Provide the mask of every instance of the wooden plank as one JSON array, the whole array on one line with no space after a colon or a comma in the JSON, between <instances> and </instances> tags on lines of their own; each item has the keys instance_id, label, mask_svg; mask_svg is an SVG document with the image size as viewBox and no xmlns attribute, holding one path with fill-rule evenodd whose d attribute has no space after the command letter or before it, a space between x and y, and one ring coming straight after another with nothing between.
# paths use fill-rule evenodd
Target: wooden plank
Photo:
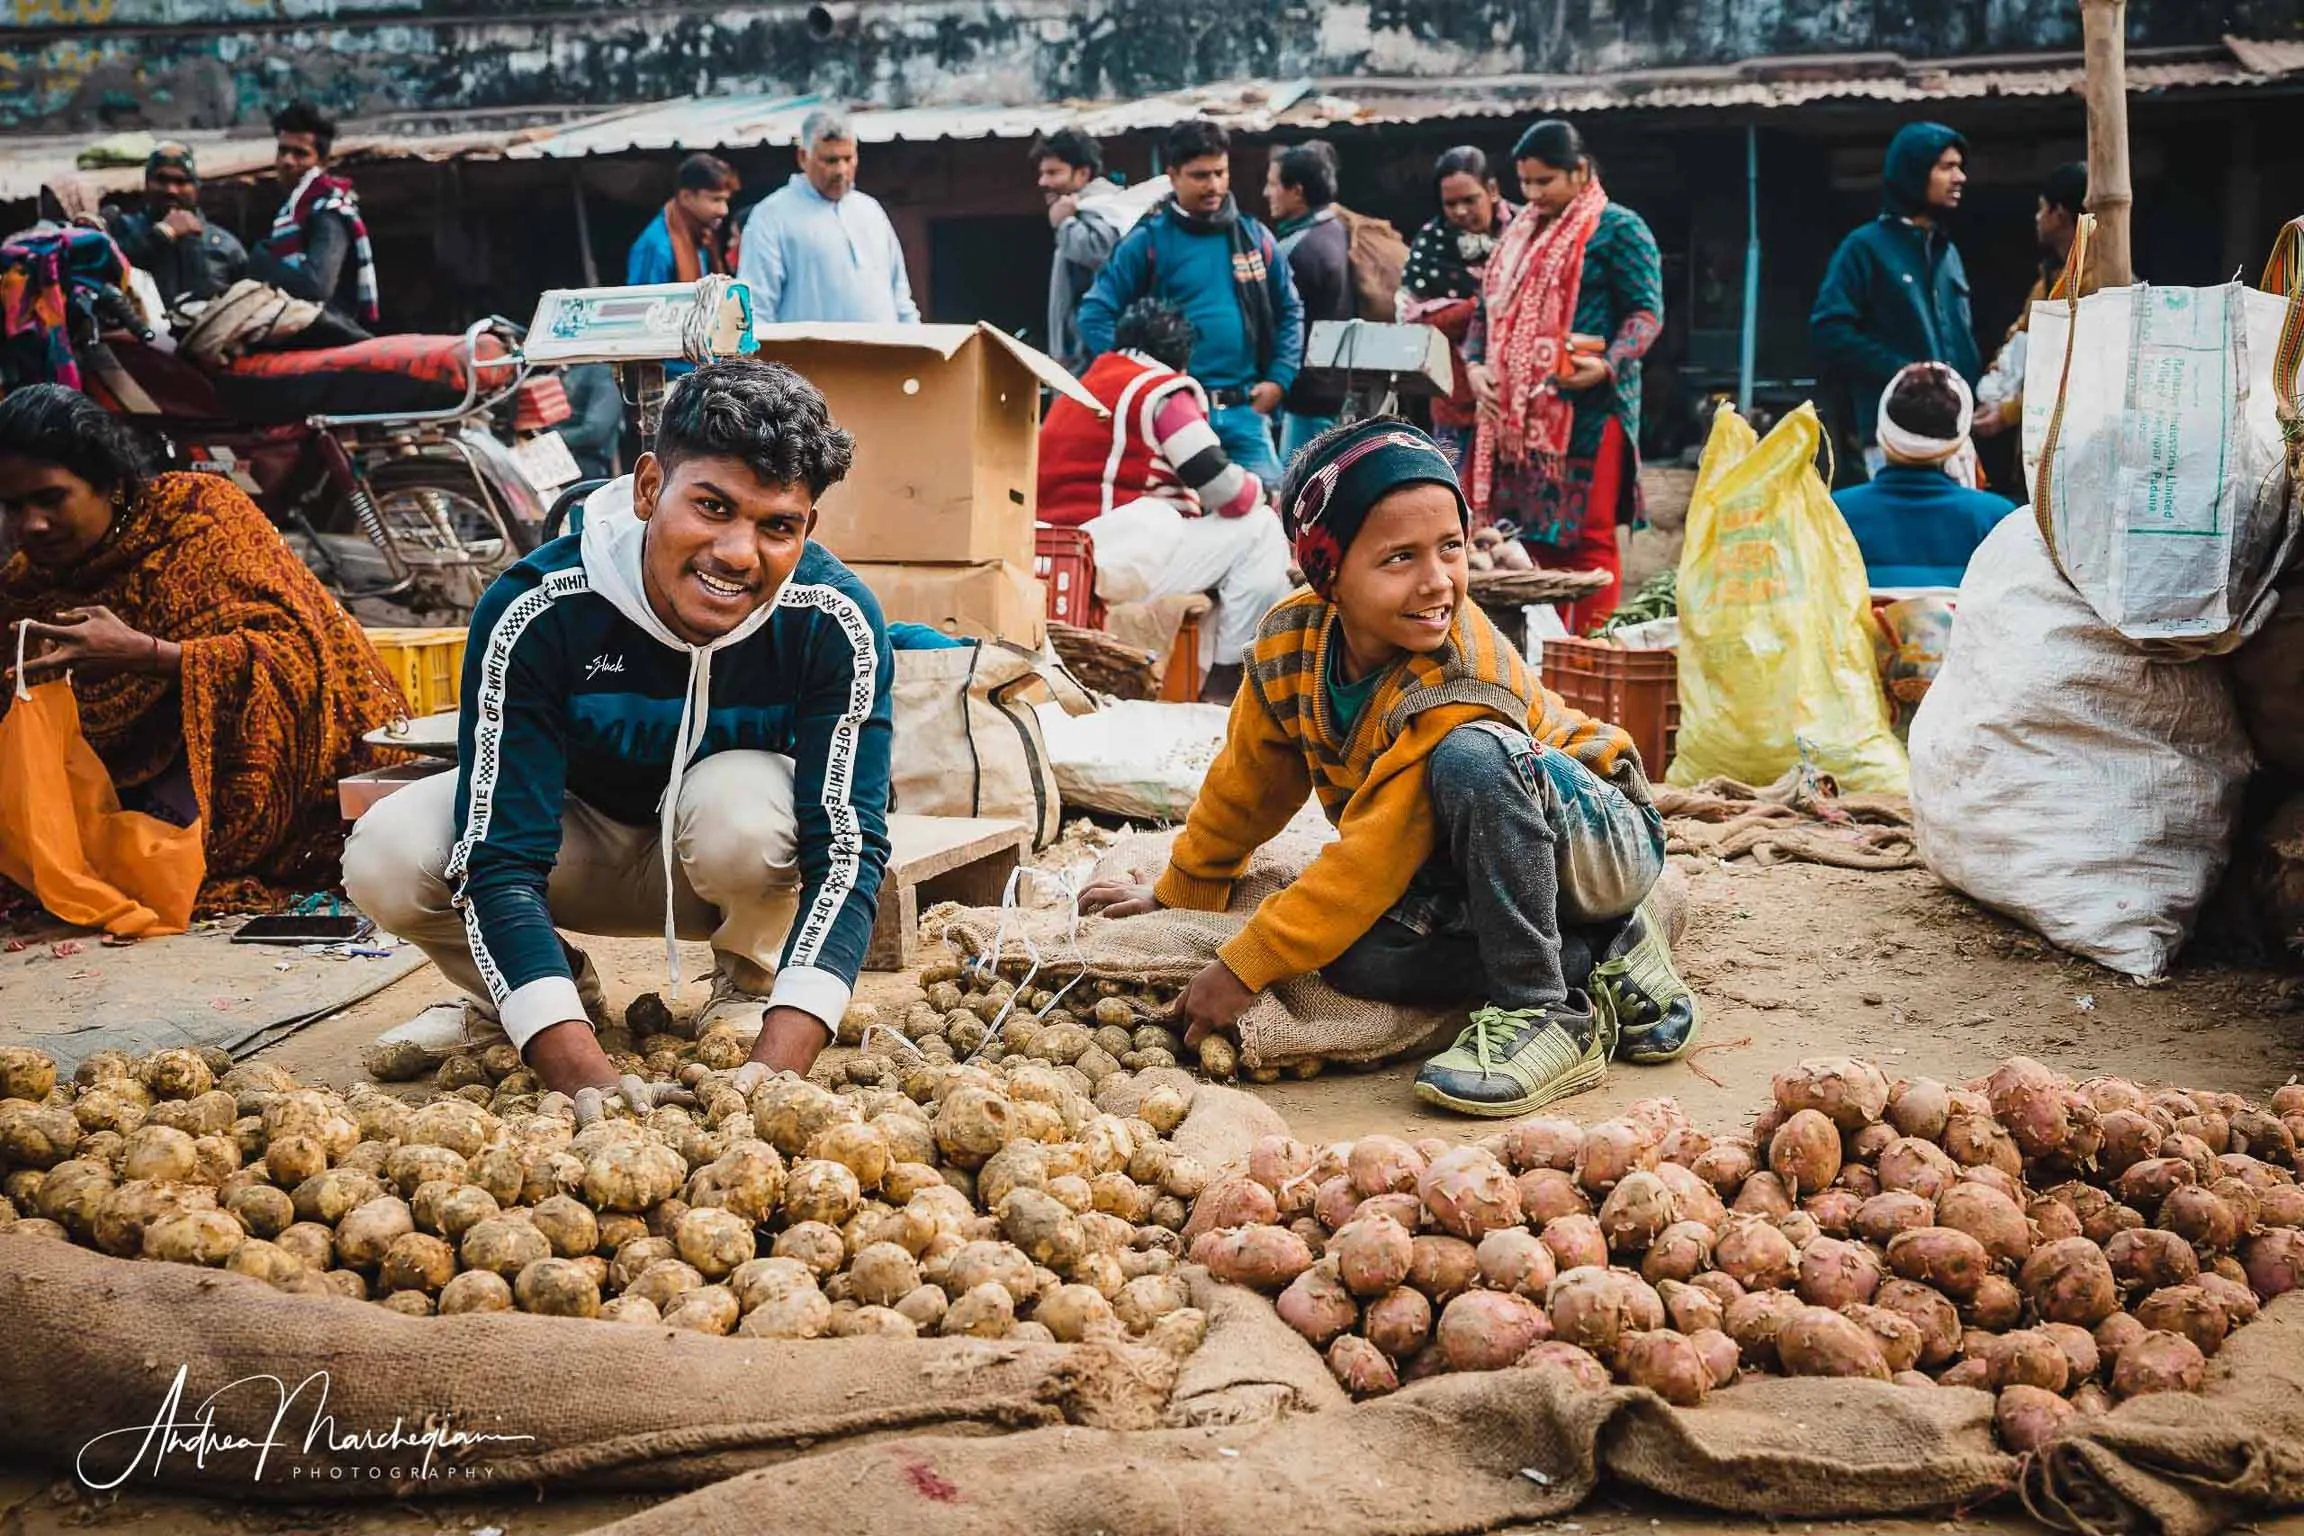
<instances>
[{"instance_id":1,"label":"wooden plank","mask_svg":"<svg viewBox=\"0 0 2304 1536\"><path fill-rule=\"evenodd\" d=\"M865 960L866 970L908 970L918 953L917 929L920 911L947 900L970 905L993 905L1001 900L1008 878L1029 853L1030 834L1022 824L987 818L962 818L893 814L888 818L892 855L880 892L875 924Z\"/></svg>"}]
</instances>

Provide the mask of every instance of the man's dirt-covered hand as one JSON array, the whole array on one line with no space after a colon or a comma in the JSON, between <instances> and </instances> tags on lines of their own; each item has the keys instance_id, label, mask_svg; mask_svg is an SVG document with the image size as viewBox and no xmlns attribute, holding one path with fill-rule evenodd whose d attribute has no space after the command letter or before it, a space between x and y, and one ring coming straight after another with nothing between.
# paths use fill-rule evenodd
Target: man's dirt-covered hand
<instances>
[{"instance_id":1,"label":"man's dirt-covered hand","mask_svg":"<svg viewBox=\"0 0 2304 1536\"><path fill-rule=\"evenodd\" d=\"M1088 886L1080 893L1079 906L1082 915L1122 918L1159 910L1160 904L1151 886L1115 881L1099 881Z\"/></svg>"},{"instance_id":2,"label":"man's dirt-covered hand","mask_svg":"<svg viewBox=\"0 0 2304 1536\"><path fill-rule=\"evenodd\" d=\"M618 1100L633 1117L644 1117L655 1108L666 1105L690 1106L696 1102L692 1092L676 1082L649 1082L634 1074L621 1074L613 1085L587 1085L575 1090L573 1101L576 1124L581 1129L601 1119Z\"/></svg>"},{"instance_id":3,"label":"man's dirt-covered hand","mask_svg":"<svg viewBox=\"0 0 2304 1536\"><path fill-rule=\"evenodd\" d=\"M1241 1015L1254 1003L1256 995L1219 959L1212 961L1195 976L1178 999L1175 1017L1186 1026L1184 1044L1194 1048L1211 1033L1231 1033Z\"/></svg>"},{"instance_id":4,"label":"man's dirt-covered hand","mask_svg":"<svg viewBox=\"0 0 2304 1536\"><path fill-rule=\"evenodd\" d=\"M789 1071L804 1077L830 1040L830 1033L825 1024L804 1011L789 1006L768 1009L749 1061L737 1070L732 1086L747 1097L760 1085L780 1072Z\"/></svg>"}]
</instances>

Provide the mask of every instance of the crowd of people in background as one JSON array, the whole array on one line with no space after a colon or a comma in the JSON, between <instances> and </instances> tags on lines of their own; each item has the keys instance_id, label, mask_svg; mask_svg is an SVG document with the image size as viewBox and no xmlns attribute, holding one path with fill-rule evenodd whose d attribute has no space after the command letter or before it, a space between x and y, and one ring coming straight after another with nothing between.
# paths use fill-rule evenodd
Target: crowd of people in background
<instances>
[{"instance_id":1,"label":"crowd of people in background","mask_svg":"<svg viewBox=\"0 0 2304 1536\"><path fill-rule=\"evenodd\" d=\"M1367 316L1360 264L1362 221L1339 204L1339 153L1325 140L1272 147L1263 192L1269 227L1243 210L1230 190L1230 141L1221 125L1195 119L1170 131L1158 195L1135 201L1105 170L1097 143L1069 128L1032 150L1056 239L1048 296L1051 346L1113 408L1157 378L1169 411L1188 399L1213 428L1216 452L1188 473L1159 452L1166 435L1150 415L1098 423L1084 411L1050 413L1041 500L1075 523L1124 516L1132 499L1153 498L1194 519L1209 510L1197 494L1221 466L1266 487L1347 408L1333 372L1307 365L1317 325ZM1479 147L1450 148L1433 165L1434 214L1409 241L1385 318L1436 328L1449 341L1454 388L1428 402L1431 431L1461 475L1473 513L1541 567L1600 570L1610 581L1564 616L1573 632L1588 630L1618 605L1624 533L1643 523L1641 368L1665 328L1661 249L1645 220L1607 195L1598 164L1573 124L1547 120L1523 132L1509 156L1512 191ZM1968 185L1968 144L1952 127L1919 122L1899 131L1886 152L1880 216L1849 234L1830 262L1809 323L1827 413L1864 467L1838 499L1879 586L1956 586L1984 534L2023 497L2020 455L2000 454L1988 480L1979 447L2022 423L2029 303L2060 295L2087 191L2084 166L2060 166L2039 190L2036 221L2041 266L2025 305L1988 368L1978 342L1967 274L1951 227ZM1188 342L1155 356L1118 335L1117 318L1150 299L1180 317Z\"/></svg>"},{"instance_id":2,"label":"crowd of people in background","mask_svg":"<svg viewBox=\"0 0 2304 1536\"><path fill-rule=\"evenodd\" d=\"M1219 462L1271 487L1306 444L1337 423L1347 403L1333 372L1305 368L1314 325L1362 316L1355 248L1363 227L1338 201L1339 155L1324 140L1274 149L1262 189L1270 228L1242 210L1230 187L1230 137L1219 123L1193 119L1171 129L1163 151L1170 189L1103 254L1102 236L1071 233L1087 216L1077 204L1062 214L1051 281L1050 334L1073 336L1092 391L1114 412L1110 422L1058 408L1045 428L1040 504L1067 509L1068 521L1135 517L1130 500L1148 497L1193 520L1209 510L1194 489ZM1435 325L1450 338L1461 387L1433 405L1435 433L1464 479L1476 517L1517 539L1535 565L1604 570L1612 579L1570 615L1572 625L1598 621L1616 606L1621 560L1618 530L1640 520L1640 363L1662 330L1661 255L1645 221L1607 197L1595 163L1573 126L1547 121L1528 130L1512 155L1526 213L1505 199L1478 149L1451 149L1434 170L1440 214L1406 247L1388 278L1384 318ZM1185 473L1163 456L1164 426L1140 408L1149 370L1159 369L1161 399L1204 412L1222 458ZM1101 157L1077 134L1035 147L1051 209L1093 181ZM1150 300L1179 316L1191 341L1160 359L1119 336L1118 319ZM1221 623L1210 689L1223 686L1238 649ZM1073 315L1064 309L1090 269L1095 277ZM1188 579L1180 559L1163 576Z\"/></svg>"},{"instance_id":3,"label":"crowd of people in background","mask_svg":"<svg viewBox=\"0 0 2304 1536\"><path fill-rule=\"evenodd\" d=\"M1461 476L1475 516L1542 566L1601 570L1612 580L1565 617L1581 630L1617 603L1623 532L1641 524L1641 366L1664 329L1662 256L1646 221L1607 193L1598 163L1572 124L1547 120L1523 132L1503 165L1472 145L1448 149L1431 168L1433 213L1409 239L1342 206L1340 153L1325 139L1271 146L1257 215L1234 190L1231 134L1214 119L1177 122L1160 145L1163 174L1136 186L1107 168L1101 144L1077 127L1046 134L1028 152L1051 232L1044 347L1102 399L1138 409L1109 423L1063 408L1049 411L1040 500L1056 522L1109 520L1148 500L1227 532L1186 535L1167 567L1144 578L1155 592L1221 564L1219 608L1264 601L1267 540L1238 519L1244 505L1268 502L1290 460L1349 410L1335 371L1306 366L1317 326L1360 318L1429 325L1448 339L1454 388L1419 408ZM2087 191L2084 167L2061 166L2039 191L2039 266L2026 306L1987 365L1952 224L1967 194L1969 146L1954 128L1924 121L1901 129L1886 152L1880 215L1848 234L1829 263L1808 327L1825 412L1865 469L1840 500L1876 572L1952 583L1993 516L2024 497L2019 456L1999 439L2022 422L2029 302L2059 295ZM59 189L52 229L106 228L161 335L250 279L318 308L296 346L362 340L383 312L383 287L354 185L332 166L338 126L310 103L292 102L273 117L279 208L264 236L248 246L202 214L200 166L190 145L162 141L146 159L141 197L100 209ZM635 285L740 276L765 322L919 323L903 244L882 203L861 189L855 124L829 106L806 115L788 181L744 209L742 178L726 160L700 152L680 162L668 198L630 246L623 277ZM587 390L576 427L590 464L617 434L607 391ZM1217 623L1216 684L1237 661L1236 636Z\"/></svg>"}]
</instances>

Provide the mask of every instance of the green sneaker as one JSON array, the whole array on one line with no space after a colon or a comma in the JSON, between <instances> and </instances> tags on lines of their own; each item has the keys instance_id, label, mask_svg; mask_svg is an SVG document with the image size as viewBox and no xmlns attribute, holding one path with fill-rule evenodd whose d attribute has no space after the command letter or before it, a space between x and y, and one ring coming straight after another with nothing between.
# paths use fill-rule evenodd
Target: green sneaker
<instances>
[{"instance_id":1,"label":"green sneaker","mask_svg":"<svg viewBox=\"0 0 2304 1536\"><path fill-rule=\"evenodd\" d=\"M1614 1038L1604 1016L1595 1014L1582 994L1574 993L1563 1003L1533 1009L1509 1010L1491 1006L1478 1009L1451 1047L1428 1061L1419 1074L1414 1089L1419 1100L1470 1115L1512 1118L1600 1084L1605 1076ZM1589 1045L1578 1042L1587 1033Z\"/></svg>"},{"instance_id":2,"label":"green sneaker","mask_svg":"<svg viewBox=\"0 0 2304 1536\"><path fill-rule=\"evenodd\" d=\"M1682 1056L1694 1042L1700 1023L1700 1007L1695 994L1677 972L1661 924L1647 904L1643 902L1591 975L1589 984L1596 1010L1614 1022L1618 1055L1634 1064L1660 1064Z\"/></svg>"}]
</instances>

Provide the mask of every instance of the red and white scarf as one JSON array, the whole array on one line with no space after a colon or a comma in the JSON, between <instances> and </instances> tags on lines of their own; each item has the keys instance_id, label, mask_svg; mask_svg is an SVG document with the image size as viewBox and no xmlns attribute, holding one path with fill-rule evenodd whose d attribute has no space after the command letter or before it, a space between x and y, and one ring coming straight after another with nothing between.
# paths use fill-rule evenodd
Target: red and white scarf
<instances>
[{"instance_id":1,"label":"red and white scarf","mask_svg":"<svg viewBox=\"0 0 2304 1536\"><path fill-rule=\"evenodd\" d=\"M380 295L373 250L352 183L317 166L307 170L280 206L266 244L275 255L285 259L303 255L308 221L326 211L344 217L353 240L349 258L354 264L357 319L373 326L380 318ZM333 302L334 294L321 294L321 303Z\"/></svg>"},{"instance_id":2,"label":"red and white scarf","mask_svg":"<svg viewBox=\"0 0 2304 1536\"><path fill-rule=\"evenodd\" d=\"M1531 207L1511 222L1483 275L1483 296L1487 314L1487 361L1497 381L1501 416L1481 413L1472 463L1471 501L1476 510L1487 508L1497 454L1510 463L1558 461L1566 455L1573 423L1572 404L1553 385L1568 358L1572 322L1579 302L1585 249L1610 199L1595 175L1558 216L1542 217Z\"/></svg>"}]
</instances>

